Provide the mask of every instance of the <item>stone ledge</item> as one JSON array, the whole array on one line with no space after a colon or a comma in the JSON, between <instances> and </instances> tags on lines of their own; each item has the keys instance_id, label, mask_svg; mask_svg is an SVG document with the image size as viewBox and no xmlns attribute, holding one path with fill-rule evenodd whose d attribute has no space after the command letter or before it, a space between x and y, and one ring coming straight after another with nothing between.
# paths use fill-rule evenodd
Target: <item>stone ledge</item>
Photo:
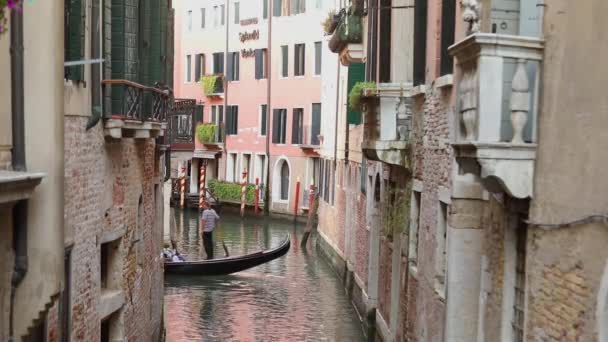
<instances>
[{"instance_id":1,"label":"stone ledge","mask_svg":"<svg viewBox=\"0 0 608 342\"><path fill-rule=\"evenodd\" d=\"M100 244L104 244L110 242L115 241L121 238L125 235L126 231L125 227L120 229L118 229L111 231L107 232L103 232L99 238L98 237L99 243Z\"/></svg>"},{"instance_id":2,"label":"stone ledge","mask_svg":"<svg viewBox=\"0 0 608 342\"><path fill-rule=\"evenodd\" d=\"M427 89L426 90L426 85L422 84L412 88L411 95L413 97L425 96Z\"/></svg>"},{"instance_id":3,"label":"stone ledge","mask_svg":"<svg viewBox=\"0 0 608 342\"><path fill-rule=\"evenodd\" d=\"M346 45L342 51L340 51L339 56L341 62L343 66L348 66L352 63L360 63L364 61L365 57L365 53L364 49L363 44L357 44L351 43Z\"/></svg>"},{"instance_id":4,"label":"stone ledge","mask_svg":"<svg viewBox=\"0 0 608 342\"><path fill-rule=\"evenodd\" d=\"M36 186L40 184L45 175L44 173L9 171L0 171L0 204L14 202L30 198Z\"/></svg>"},{"instance_id":5,"label":"stone ledge","mask_svg":"<svg viewBox=\"0 0 608 342\"><path fill-rule=\"evenodd\" d=\"M453 86L453 75L451 74L441 76L434 81L434 86L437 88L445 88Z\"/></svg>"},{"instance_id":6,"label":"stone ledge","mask_svg":"<svg viewBox=\"0 0 608 342\"><path fill-rule=\"evenodd\" d=\"M115 139L130 138L142 139L155 138L163 136L168 123L155 121L143 121L115 118L111 118L104 120L104 135Z\"/></svg>"},{"instance_id":7,"label":"stone ledge","mask_svg":"<svg viewBox=\"0 0 608 342\"><path fill-rule=\"evenodd\" d=\"M125 303L125 298L124 294L122 290L101 290L100 300L97 308L99 316L102 320L106 318L123 307Z\"/></svg>"}]
</instances>

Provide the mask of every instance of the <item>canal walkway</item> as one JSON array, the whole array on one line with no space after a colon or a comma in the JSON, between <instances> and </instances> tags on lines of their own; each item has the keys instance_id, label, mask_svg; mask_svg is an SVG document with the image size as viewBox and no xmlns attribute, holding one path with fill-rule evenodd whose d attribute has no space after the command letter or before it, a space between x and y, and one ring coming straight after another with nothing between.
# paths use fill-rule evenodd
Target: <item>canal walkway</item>
<instances>
[{"instance_id":1,"label":"canal walkway","mask_svg":"<svg viewBox=\"0 0 608 342\"><path fill-rule=\"evenodd\" d=\"M165 301L167 336L168 342L187 341L365 341L360 322L336 274L311 244L305 250L299 246L304 226L287 221L264 218L247 218L243 221L236 215L225 214L214 234L216 258L225 255L220 241L225 242L231 255L245 254L277 245L290 233L292 246L287 255L262 266L229 276L203 277L168 276L165 281ZM197 210L176 210L178 246L183 255L190 260L204 257L198 227Z\"/></svg>"}]
</instances>

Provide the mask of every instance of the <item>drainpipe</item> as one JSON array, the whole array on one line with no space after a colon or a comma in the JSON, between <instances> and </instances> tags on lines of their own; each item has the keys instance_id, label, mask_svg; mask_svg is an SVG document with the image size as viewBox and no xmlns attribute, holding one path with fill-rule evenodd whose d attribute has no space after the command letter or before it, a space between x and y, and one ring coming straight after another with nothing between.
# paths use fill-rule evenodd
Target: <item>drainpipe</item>
<instances>
[{"instance_id":1,"label":"drainpipe","mask_svg":"<svg viewBox=\"0 0 608 342\"><path fill-rule=\"evenodd\" d=\"M225 122L227 121L228 109L228 92L229 84L226 71L228 67L229 59L229 38L230 14L229 16L230 1L226 0L225 5L226 9L225 20L226 31L225 40L225 53L224 60L225 58L224 71L224 81L223 79L224 87L224 99L223 122L224 128L222 131L224 145L226 153L226 158L224 158L224 163L225 165L224 172L225 170L224 179L227 179L228 171L228 156L226 127ZM233 67L233 73L235 71Z\"/></svg>"},{"instance_id":2,"label":"drainpipe","mask_svg":"<svg viewBox=\"0 0 608 342\"><path fill-rule=\"evenodd\" d=\"M271 64L270 61L272 54L271 55L272 32L273 5L273 1L265 0L268 1L268 36L266 65L267 81L267 98L266 129L266 176L264 190L265 194L264 209L264 214L268 215L271 201L269 188L270 180L270 135L271 121L273 116L271 106L271 73L270 68Z\"/></svg>"},{"instance_id":3,"label":"drainpipe","mask_svg":"<svg viewBox=\"0 0 608 342\"><path fill-rule=\"evenodd\" d=\"M12 166L15 171L26 171L25 144L24 95L23 17L23 9L20 11L11 11L10 18L11 25L10 30L11 48L10 46L11 62L11 71L12 129ZM14 269L11 281L11 301L9 323L9 341L14 341L14 307L16 290L26 275L28 267L27 250L27 200L22 200L17 203L13 210L13 246L15 254L15 260Z\"/></svg>"},{"instance_id":4,"label":"drainpipe","mask_svg":"<svg viewBox=\"0 0 608 342\"><path fill-rule=\"evenodd\" d=\"M334 142L334 173L336 172L337 160L337 154L338 132L338 124L340 105L339 107L340 91L340 75L341 63L338 57L337 66L338 66L336 82L336 102L335 109Z\"/></svg>"}]
</instances>

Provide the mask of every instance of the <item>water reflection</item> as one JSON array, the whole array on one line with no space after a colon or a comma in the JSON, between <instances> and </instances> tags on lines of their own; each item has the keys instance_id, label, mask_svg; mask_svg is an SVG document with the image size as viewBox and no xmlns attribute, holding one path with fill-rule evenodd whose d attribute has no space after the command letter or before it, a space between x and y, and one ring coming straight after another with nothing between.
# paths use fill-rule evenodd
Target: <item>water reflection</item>
<instances>
[{"instance_id":1,"label":"water reflection","mask_svg":"<svg viewBox=\"0 0 608 342\"><path fill-rule=\"evenodd\" d=\"M363 341L360 323L334 272L310 245L303 249L299 245L303 227L286 221L247 218L244 222L238 217L225 214L214 234L216 256L223 256L222 240L226 245L231 255L245 254L277 245L290 233L292 246L287 255L271 262L234 275L214 277L170 276L166 278L165 302L167 313L167 341ZM198 259L204 257L198 229L198 222L196 210L176 211L179 238L178 246L183 255L190 259Z\"/></svg>"}]
</instances>

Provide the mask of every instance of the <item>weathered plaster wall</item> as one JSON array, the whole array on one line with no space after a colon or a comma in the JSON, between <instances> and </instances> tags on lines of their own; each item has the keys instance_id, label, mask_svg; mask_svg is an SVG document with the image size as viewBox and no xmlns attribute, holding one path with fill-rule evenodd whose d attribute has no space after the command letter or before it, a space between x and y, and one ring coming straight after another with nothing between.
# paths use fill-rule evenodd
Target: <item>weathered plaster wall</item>
<instances>
[{"instance_id":1,"label":"weathered plaster wall","mask_svg":"<svg viewBox=\"0 0 608 342\"><path fill-rule=\"evenodd\" d=\"M11 73L10 56L9 52L10 44L10 34L2 34L0 37L0 74L5 76L5 81L0 83L0 122L4 123L0 129L0 171L10 167L11 161L12 132L11 117L11 90L10 85ZM10 25L8 29L10 31Z\"/></svg>"},{"instance_id":2,"label":"weathered plaster wall","mask_svg":"<svg viewBox=\"0 0 608 342\"><path fill-rule=\"evenodd\" d=\"M9 331L11 280L13 272L14 254L12 243L13 239L12 234L12 207L8 206L0 206L0 250L3 251L3 256L0 260L0 341L7 341Z\"/></svg>"}]
</instances>

